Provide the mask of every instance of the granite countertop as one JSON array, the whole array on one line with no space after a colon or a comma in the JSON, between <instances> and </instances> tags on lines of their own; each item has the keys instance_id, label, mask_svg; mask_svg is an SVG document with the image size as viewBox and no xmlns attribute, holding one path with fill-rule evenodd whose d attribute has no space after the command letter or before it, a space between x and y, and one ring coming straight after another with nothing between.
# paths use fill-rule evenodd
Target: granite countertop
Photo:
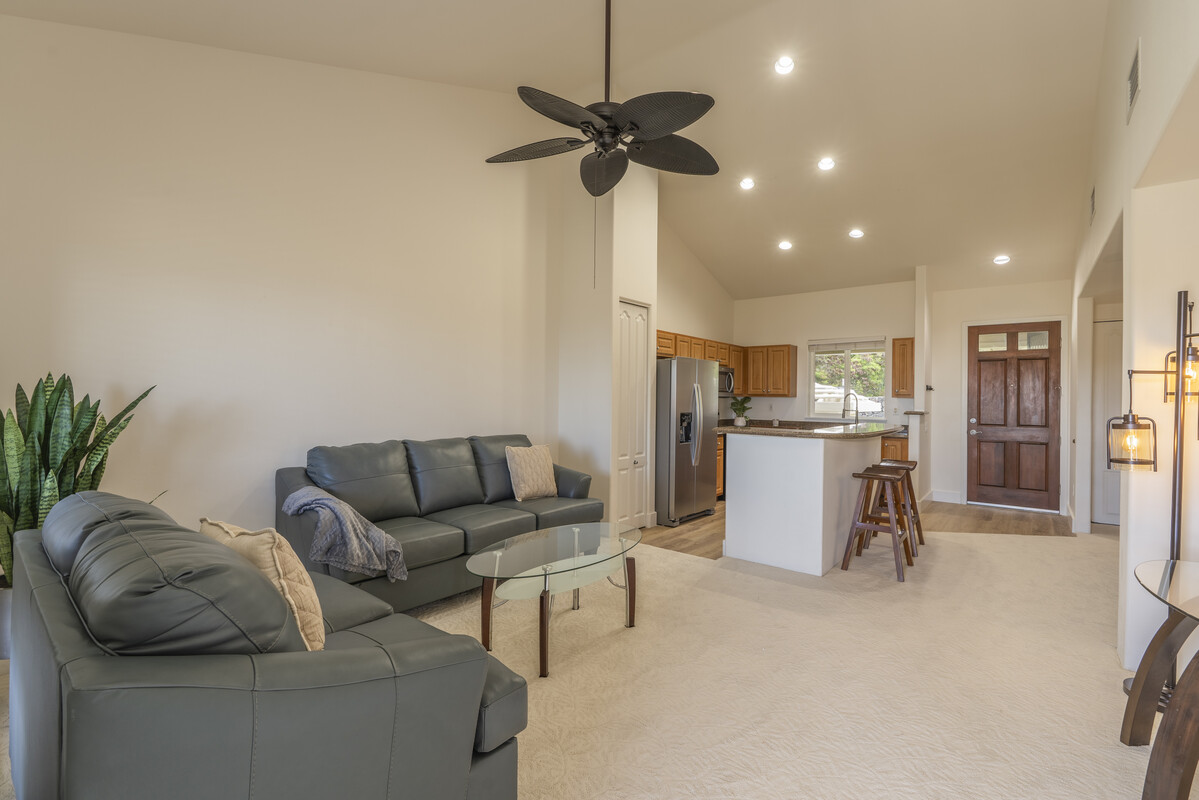
<instances>
[{"instance_id":1,"label":"granite countertop","mask_svg":"<svg viewBox=\"0 0 1199 800\"><path fill-rule=\"evenodd\" d=\"M756 425L741 427L729 425L718 425L715 430L717 434L734 434L800 438L841 439L858 439L876 437L895 433L903 430L902 426L879 422L871 422L845 425L834 424L810 428L801 428L781 423L779 427Z\"/></svg>"}]
</instances>

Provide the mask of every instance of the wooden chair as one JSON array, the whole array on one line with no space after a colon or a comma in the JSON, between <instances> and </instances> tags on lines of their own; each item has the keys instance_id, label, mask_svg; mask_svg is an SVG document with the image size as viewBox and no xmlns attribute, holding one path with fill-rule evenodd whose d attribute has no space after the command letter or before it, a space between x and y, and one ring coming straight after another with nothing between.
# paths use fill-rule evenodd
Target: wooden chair
<instances>
[{"instance_id":1,"label":"wooden chair","mask_svg":"<svg viewBox=\"0 0 1199 800\"><path fill-rule=\"evenodd\" d=\"M901 469L873 466L852 475L862 480L854 512L853 521L841 568L848 571L850 558L855 554L861 556L871 537L877 532L891 533L898 582L904 581L904 561L909 566L914 565L912 539L909 526L904 524L904 514L899 499L904 491L903 480L906 473ZM884 514L875 514L872 505L876 490L885 500Z\"/></svg>"},{"instance_id":2,"label":"wooden chair","mask_svg":"<svg viewBox=\"0 0 1199 800\"><path fill-rule=\"evenodd\" d=\"M917 501L911 476L912 471L916 468L918 462L911 460L885 459L880 462L879 466L890 468L896 468L904 470L904 485L908 515L912 520L919 545L925 544Z\"/></svg>"}]
</instances>

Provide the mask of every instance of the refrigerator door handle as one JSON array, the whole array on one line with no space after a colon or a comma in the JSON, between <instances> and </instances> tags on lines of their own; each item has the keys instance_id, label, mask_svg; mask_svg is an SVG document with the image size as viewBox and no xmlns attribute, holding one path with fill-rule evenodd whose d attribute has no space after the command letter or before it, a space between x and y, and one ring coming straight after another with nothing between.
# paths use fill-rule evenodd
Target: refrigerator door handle
<instances>
[{"instance_id":1,"label":"refrigerator door handle","mask_svg":"<svg viewBox=\"0 0 1199 800\"><path fill-rule=\"evenodd\" d=\"M705 422L703 418L702 389L696 382L693 386L692 400L693 422L692 447L692 466L698 466L702 447L702 432L705 428Z\"/></svg>"}]
</instances>

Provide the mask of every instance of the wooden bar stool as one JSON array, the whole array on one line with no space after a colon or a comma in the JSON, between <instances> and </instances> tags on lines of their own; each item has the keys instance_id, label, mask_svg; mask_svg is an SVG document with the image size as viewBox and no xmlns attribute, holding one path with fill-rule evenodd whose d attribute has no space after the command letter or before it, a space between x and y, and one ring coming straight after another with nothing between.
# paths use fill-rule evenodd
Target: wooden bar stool
<instances>
[{"instance_id":1,"label":"wooden bar stool","mask_svg":"<svg viewBox=\"0 0 1199 800\"><path fill-rule=\"evenodd\" d=\"M918 542L922 544L922 539L916 531L912 503L913 497L907 481L900 480L895 497L896 509L899 515L897 522L909 535L909 541L913 557L919 557ZM888 511L886 505L886 498L882 483L876 481L873 497L868 499L867 504L870 511L868 521L886 523L888 518ZM905 479L909 474L899 467L881 463L873 465L873 469L888 469L903 472ZM878 535L876 531L864 540L864 547L869 548L871 538Z\"/></svg>"},{"instance_id":2,"label":"wooden bar stool","mask_svg":"<svg viewBox=\"0 0 1199 800\"><path fill-rule=\"evenodd\" d=\"M855 508L853 521L841 567L844 571L848 570L850 559L855 553L860 556L874 532L885 532L891 534L898 581L904 581L903 563L913 566L913 553L909 531L902 521L902 512L898 499L903 491L904 470L873 466L852 475L862 481ZM875 515L872 508L875 490L885 497L885 516Z\"/></svg>"},{"instance_id":3,"label":"wooden bar stool","mask_svg":"<svg viewBox=\"0 0 1199 800\"><path fill-rule=\"evenodd\" d=\"M911 476L912 471L916 468L918 462L911 460L885 459L880 462L879 466L890 468L896 468L904 470L904 485L909 514L914 525L916 538L920 546L925 544L920 516L917 501Z\"/></svg>"}]
</instances>

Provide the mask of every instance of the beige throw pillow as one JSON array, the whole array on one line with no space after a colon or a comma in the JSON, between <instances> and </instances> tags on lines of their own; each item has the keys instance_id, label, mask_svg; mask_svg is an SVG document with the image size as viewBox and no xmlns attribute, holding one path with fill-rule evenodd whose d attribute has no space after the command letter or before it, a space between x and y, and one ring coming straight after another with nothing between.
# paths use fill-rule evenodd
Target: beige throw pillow
<instances>
[{"instance_id":1,"label":"beige throw pillow","mask_svg":"<svg viewBox=\"0 0 1199 800\"><path fill-rule=\"evenodd\" d=\"M200 518L200 533L226 545L247 559L279 590L293 613L308 650L323 650L325 641L324 621L318 597L311 579L300 560L286 539L272 528L252 531L222 522Z\"/></svg>"},{"instance_id":2,"label":"beige throw pillow","mask_svg":"<svg viewBox=\"0 0 1199 800\"><path fill-rule=\"evenodd\" d=\"M516 500L521 501L536 498L557 496L557 490L553 468L553 464L548 445L535 445L530 447L505 447L506 456Z\"/></svg>"}]
</instances>

